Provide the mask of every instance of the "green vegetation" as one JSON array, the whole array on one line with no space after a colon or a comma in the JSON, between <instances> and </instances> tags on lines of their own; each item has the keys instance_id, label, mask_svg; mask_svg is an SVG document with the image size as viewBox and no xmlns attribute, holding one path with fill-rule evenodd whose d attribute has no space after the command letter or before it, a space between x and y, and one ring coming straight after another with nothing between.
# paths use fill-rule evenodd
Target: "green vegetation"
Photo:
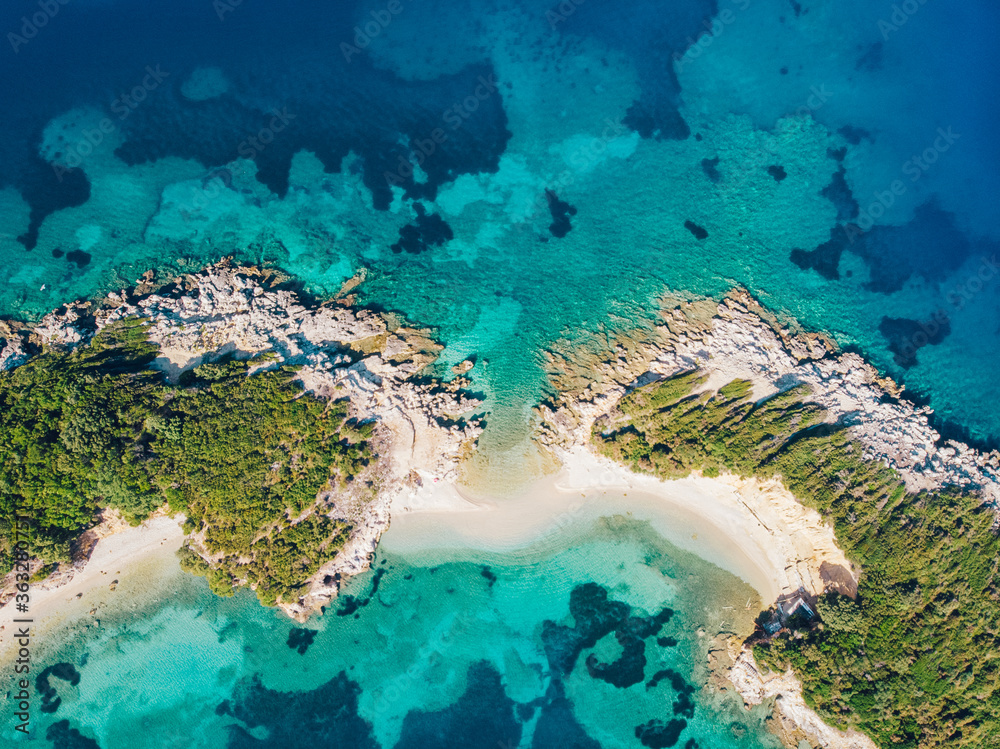
<instances>
[{"instance_id":1,"label":"green vegetation","mask_svg":"<svg viewBox=\"0 0 1000 749\"><path fill-rule=\"evenodd\" d=\"M856 600L832 592L817 602L822 624L759 642L753 649L758 660L780 671L790 664L803 682L808 703L833 724L865 731L880 747L937 747L986 749L1000 746L1000 577L1000 541L993 530L994 514L974 495L953 490L909 495L897 473L866 459L843 430L823 424L824 409L807 401L808 392L800 387L755 404L750 398L750 383L736 381L714 393L691 394L705 379L697 372L637 389L623 398L616 410L595 427L594 440L604 454L633 468L666 478L682 476L696 469L712 474L726 469L744 476L779 477L801 502L818 510L834 525L840 546L863 570Z\"/></svg>"},{"instance_id":2,"label":"green vegetation","mask_svg":"<svg viewBox=\"0 0 1000 749\"><path fill-rule=\"evenodd\" d=\"M368 441L372 427L347 422L347 402L328 402L303 394L290 367L249 375L249 367L262 359L205 364L185 374L175 387L147 367L156 353L141 324L133 321L105 329L88 345L73 353L48 352L9 372L0 373L0 488L0 570L11 569L12 530L16 515L30 519L29 554L50 564L69 561L71 543L93 523L100 507L113 507L136 525L165 503L187 516L187 530L199 534L211 564L189 549L181 556L185 569L208 576L213 590L223 595L237 585L253 585L264 604L296 598L304 581L342 546L350 529L319 513L311 514L321 488L345 488L374 458Z\"/></svg>"}]
</instances>

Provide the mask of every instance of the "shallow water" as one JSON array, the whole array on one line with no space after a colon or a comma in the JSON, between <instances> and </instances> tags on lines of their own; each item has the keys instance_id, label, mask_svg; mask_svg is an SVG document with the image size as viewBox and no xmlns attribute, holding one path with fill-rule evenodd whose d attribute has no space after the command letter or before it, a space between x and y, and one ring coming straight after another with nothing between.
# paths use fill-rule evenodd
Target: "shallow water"
<instances>
[{"instance_id":1,"label":"shallow water","mask_svg":"<svg viewBox=\"0 0 1000 749\"><path fill-rule=\"evenodd\" d=\"M78 683L52 675L48 680L61 702L35 724L39 741L53 723L95 740L102 749L133 747L303 746L642 747L636 727L674 727L677 746L723 749L776 747L774 739L763 730L763 714L743 711L742 701L705 690L709 641L721 631L745 634L757 609L745 607L757 594L738 578L667 543L646 525L617 515L560 535L560 539L502 554L439 550L383 555L371 571L351 581L332 609L300 629L244 592L232 599L216 599L198 577L171 578L172 591L138 616L102 614L100 631L87 637L48 635L49 650L37 668L68 662L79 675Z\"/></svg>"},{"instance_id":2,"label":"shallow water","mask_svg":"<svg viewBox=\"0 0 1000 749\"><path fill-rule=\"evenodd\" d=\"M474 354L473 387L487 396L487 428L467 477L477 492L513 495L541 469L529 442L533 406L548 393L546 353L555 347L576 350L653 319L660 294L719 295L740 283L770 308L859 350L930 403L952 431L986 442L1000 437L994 365L1000 353L998 101L997 8L993 3L749 0L642 0L553 4L547 0L402 0L391 12L385 0L265 3L195 0L72 0L33 31L22 28L40 8L35 0L13 0L0 7L0 30L9 31L0 88L0 214L0 315L33 320L67 301L131 286L146 269L194 270L223 256L281 267L313 294L327 295L363 266L360 300L432 327L446 346L436 373ZM74 729L103 747L337 744L395 746L471 743L490 747L567 745L639 746L634 729L652 720L686 720L677 747L770 747L759 720L702 694L707 635L753 594L734 578L633 528L605 529L556 549L460 562L426 555L383 557L378 593L356 615L323 617L303 655L287 646L290 624L244 595L221 602L190 577L169 592L172 600L74 635L50 661L74 663L81 676L77 687L52 677L63 704L46 720L70 721L38 746L91 746ZM602 585L638 617L676 609L663 631L679 643L665 649L646 637L644 682L620 690L590 675L583 652L570 672L555 676L541 636L546 619L568 626L571 592L590 582ZM694 689L694 717L673 715L678 692L668 677L646 690L654 672L668 668ZM594 645L598 662L610 662L620 646L606 635ZM352 582L353 596L367 596L374 573Z\"/></svg>"},{"instance_id":3,"label":"shallow water","mask_svg":"<svg viewBox=\"0 0 1000 749\"><path fill-rule=\"evenodd\" d=\"M0 100L18 103L18 116L0 122L0 255L9 271L0 295L0 312L30 319L71 299L129 285L148 267L192 268L224 255L279 265L316 293L331 293L361 265L370 272L360 298L436 328L448 346L440 369L476 353L475 386L489 395L490 424L481 451L499 478L524 459L530 409L546 391L543 352L560 340L620 329L648 318L665 287L682 294L719 294L742 283L768 306L858 348L933 404L941 420L981 441L1000 436L1000 416L985 387L1000 349L997 196L996 98L985 93L1000 74L1000 62L986 32L1000 21L991 2L919 4L897 19L893 4L725 0L637 0L621 5L587 2L555 15L547 0L472 0L403 4L387 23L382 0L259 7L186 0L149 5L110 1L70 3L13 56ZM3 27L18 28L21 11L13 2ZM112 130L91 146L88 139L106 118ZM372 25L377 34L355 43L355 28ZM140 88L142 101L120 98Z\"/></svg>"}]
</instances>

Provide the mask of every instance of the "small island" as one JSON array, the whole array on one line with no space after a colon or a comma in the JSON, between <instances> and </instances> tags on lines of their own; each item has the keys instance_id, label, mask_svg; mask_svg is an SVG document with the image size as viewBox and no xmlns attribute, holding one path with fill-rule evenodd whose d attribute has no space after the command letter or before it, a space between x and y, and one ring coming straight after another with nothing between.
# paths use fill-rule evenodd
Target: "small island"
<instances>
[{"instance_id":1,"label":"small island","mask_svg":"<svg viewBox=\"0 0 1000 749\"><path fill-rule=\"evenodd\" d=\"M758 570L748 573L765 601L751 636L723 637L710 647L711 689L737 692L749 706L772 699L775 731L790 748L805 740L836 749L894 746L984 746L999 721L997 570L998 457L940 437L923 409L856 355L839 352L829 339L776 320L743 290L719 300L663 301L659 323L613 339L553 343L547 354L553 397L538 406L534 445L558 471L548 491L556 508L567 496L614 484L668 504L699 496L704 505L689 508L717 527ZM8 437L1 453L4 601L17 591L15 524L30 524L28 575L41 588L87 581L89 557L100 540L124 528L173 517L183 524L174 540L182 569L206 577L211 591L223 597L244 586L300 623L326 609L346 579L367 569L390 519L426 509L489 524L491 510L462 499L460 472L483 430L481 399L469 391L474 359L446 368L433 366L442 348L430 332L409 327L398 316L357 306L353 292L361 276L324 304L306 300L273 271L221 263L194 274L158 281L150 274L131 290L60 308L33 326L7 327L0 376L0 428ZM289 646L305 651L312 639L289 636ZM677 492L681 483L702 493Z\"/></svg>"}]
</instances>

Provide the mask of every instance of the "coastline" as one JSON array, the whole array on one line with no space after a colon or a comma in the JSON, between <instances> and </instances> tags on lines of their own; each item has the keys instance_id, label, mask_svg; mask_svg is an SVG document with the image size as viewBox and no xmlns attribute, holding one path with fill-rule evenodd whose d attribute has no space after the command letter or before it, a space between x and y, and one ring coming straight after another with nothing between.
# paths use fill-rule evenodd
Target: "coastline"
<instances>
[{"instance_id":1,"label":"coastline","mask_svg":"<svg viewBox=\"0 0 1000 749\"><path fill-rule=\"evenodd\" d=\"M669 481L634 473L584 447L560 452L561 470L539 480L522 496L494 501L468 498L457 483L428 476L422 485L397 493L385 510L391 517L392 532L384 535L378 545L389 552L417 554L504 552L561 543L560 536L590 527L598 518L625 515L646 522L669 542L741 578L761 595L748 606L762 609L781 596L802 590L815 595L824 589L823 564L849 570L849 564L836 546L832 530L815 511L806 508L778 483L744 480L728 474L715 478L696 476ZM135 528L128 528L99 539L88 562L63 586L33 590L32 611L38 637L80 621L85 626L99 626L100 611L111 596L152 595L174 575L182 574L175 553L184 539L179 519L158 516ZM807 736L828 749L872 749L866 739L829 728L804 703L795 676L761 673L748 651L739 652L739 642L729 641L729 660L721 665L736 664L728 679L749 706L774 698L780 723L788 734ZM10 658L11 607L5 606L0 614L0 664ZM358 553L358 561L368 562L368 556Z\"/></svg>"},{"instance_id":2,"label":"coastline","mask_svg":"<svg viewBox=\"0 0 1000 749\"><path fill-rule=\"evenodd\" d=\"M849 562L836 546L833 532L816 511L805 508L777 482L762 482L726 475L715 478L696 476L670 481L637 474L583 447L559 452L561 470L538 481L523 495L498 501L478 501L467 498L455 484L443 483L397 496L391 508L393 532L381 541L390 549L403 542L407 550L473 549L498 552L525 548L574 525L617 514L645 520L668 541L736 575L756 589L766 603L802 589L813 595L822 592L833 567L854 579Z\"/></svg>"},{"instance_id":3,"label":"coastline","mask_svg":"<svg viewBox=\"0 0 1000 749\"><path fill-rule=\"evenodd\" d=\"M521 497L479 502L464 495L458 483L431 478L408 491L397 492L388 507L379 508L392 518L392 532L382 537L380 544L386 551L438 555L443 552L501 552L559 543L559 535L588 527L600 518L621 515L645 521L669 542L741 578L761 596L747 605L761 610L779 597L800 591L819 595L828 581L823 571L832 566L856 579L848 561L836 546L832 530L815 511L806 508L776 481L763 483L726 474L715 478L696 476L669 481L634 473L584 447L560 452L561 470L538 481ZM99 612L120 583L123 598L141 592L151 596L174 575L183 574L174 553L184 540L179 519L158 516L135 528L128 528L99 539L88 562L66 584L32 593L32 616L38 621L36 637L80 621L85 626L99 626ZM730 657L721 667L734 666L721 683L727 689L730 682L749 707L774 698L778 722L784 735L808 737L827 749L871 749L875 746L859 734L847 734L828 727L802 700L801 687L791 673L780 675L761 672L750 653L732 639L726 644ZM4 606L0 615L0 664L11 659L12 607ZM371 558L362 552L367 546L355 550L360 572Z\"/></svg>"},{"instance_id":4,"label":"coastline","mask_svg":"<svg viewBox=\"0 0 1000 749\"><path fill-rule=\"evenodd\" d=\"M85 626L99 626L100 610L113 598L126 600L134 595L153 594L166 577L182 573L175 553L185 539L180 518L155 515L138 527L126 527L99 538L88 560L74 571L71 578L60 584L42 582L30 586L29 616L33 621L33 636L36 642L44 640L47 633L63 628L72 622L92 616ZM0 609L0 667L13 659L16 641L12 638L16 630L13 619L21 617L9 603Z\"/></svg>"},{"instance_id":5,"label":"coastline","mask_svg":"<svg viewBox=\"0 0 1000 749\"><path fill-rule=\"evenodd\" d=\"M626 515L647 522L669 542L708 561L744 580L759 593L758 609L765 608L783 596L818 595L833 587L852 595L856 590L858 572L837 546L833 530L816 511L802 505L780 482L745 479L727 473L714 478L697 476L666 481L636 473L579 445L569 449L554 449L562 468L556 473L540 480L520 497L496 502L475 501L464 496L457 485L446 483L398 496L392 507L392 532L382 538L381 548L399 553L438 553L442 550L507 552L541 544L552 537L611 515ZM760 668L740 638L722 638L711 654L715 688L736 690L748 708L773 699L776 734L791 748L803 739L825 749L878 749L869 738L854 731L843 732L828 725L804 702L801 685L791 671L779 675Z\"/></svg>"},{"instance_id":6,"label":"coastline","mask_svg":"<svg viewBox=\"0 0 1000 749\"><path fill-rule=\"evenodd\" d=\"M758 401L797 385L808 385L813 399L863 447L866 456L898 471L911 492L951 485L979 491L995 512L1000 495L1000 456L942 440L929 423L929 410L901 398L901 390L855 354L840 354L824 336L789 331L739 289L720 302L709 300L664 306L663 324L614 341L570 350L557 343L549 353L551 382L559 397L538 407L537 446L558 470L539 479L518 497L472 498L460 483L461 468L482 428L477 422L460 420L482 403L462 391L462 377L436 387L418 375L441 351L426 331L410 330L366 310L351 310L351 302L308 309L291 292L272 289L251 271L220 265L185 279L195 296L152 294L133 301L113 294L96 315L97 328L128 316L148 319L151 340L162 345L158 366L174 379L182 370L227 353L276 353L281 362L298 365L303 389L320 397L350 396L353 415L375 421L377 446L385 461L373 479L376 497L365 504L330 496L331 513L355 526L349 541L306 582L312 587L299 601L279 605L288 616L301 622L337 597L342 579L368 569L377 548L414 553L501 552L556 543L555 538L604 517L623 515L645 521L669 542L743 579L760 594L759 608L833 590L855 596L859 572L839 549L833 529L775 479L763 481L728 474L659 480L599 456L589 444L594 424L633 387L697 368L709 374L701 388L713 390L735 379L749 380ZM161 579L181 573L173 552L183 540L178 521L159 516L138 527L99 537L88 563L74 569L70 581L56 588L59 576L33 587L32 615L44 619L37 631L56 629L75 617L84 626L123 579L121 600L154 566ZM731 638L714 650L713 682L722 689L734 688L749 706L773 698L776 732L791 747L803 737L827 749L871 749L875 745L863 735L831 729L806 705L796 675L762 672L741 639ZM72 348L89 338L79 310L72 308L49 315L35 331L43 344ZM4 606L0 618L0 663L7 657L3 634L10 630L13 606ZM8 367L19 363L13 345L6 345L3 358Z\"/></svg>"}]
</instances>

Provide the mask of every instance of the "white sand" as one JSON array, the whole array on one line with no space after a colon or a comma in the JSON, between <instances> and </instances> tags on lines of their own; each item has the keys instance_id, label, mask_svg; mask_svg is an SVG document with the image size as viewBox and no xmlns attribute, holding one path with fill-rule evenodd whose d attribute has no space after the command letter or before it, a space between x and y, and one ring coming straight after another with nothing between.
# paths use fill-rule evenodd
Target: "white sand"
<instances>
[{"instance_id":1,"label":"white sand","mask_svg":"<svg viewBox=\"0 0 1000 749\"><path fill-rule=\"evenodd\" d=\"M765 605L802 588L813 594L822 592L829 577L856 591L856 577L850 564L836 544L834 533L817 512L804 507L779 481L760 482L730 475L711 478L696 476L670 482L636 474L581 447L559 453L563 465L559 473L540 482L520 498L496 502L474 501L465 497L453 485L426 485L408 497L399 497L392 509L392 530L382 539L382 548L399 552L440 553L442 549L508 551L543 543L558 533L586 527L597 518L619 513L646 520L671 543L712 562L739 577L756 589ZM733 673L734 685L748 704L758 704L765 699L776 699L776 714L784 733L810 736L823 749L876 749L867 737L830 728L804 703L801 686L793 674L760 673L749 652L740 652Z\"/></svg>"},{"instance_id":2,"label":"white sand","mask_svg":"<svg viewBox=\"0 0 1000 749\"><path fill-rule=\"evenodd\" d=\"M756 589L767 603L801 588L816 594L823 590L822 564L843 568L843 575L849 575L850 564L837 547L833 531L815 511L805 508L778 482L762 482L730 476L716 478L694 477L667 482L634 473L581 447L561 454L564 466L557 475L541 480L520 498L478 502L466 497L453 485L428 485L396 500L392 508L392 530L382 541L387 551L429 551L445 549L504 551L527 547L558 532L586 524L602 516L624 513L647 521L674 545L700 556L737 575Z\"/></svg>"},{"instance_id":3,"label":"white sand","mask_svg":"<svg viewBox=\"0 0 1000 749\"><path fill-rule=\"evenodd\" d=\"M112 598L123 598L155 587L164 575L180 568L174 552L181 546L184 535L181 529L181 520L162 516L155 516L139 527L131 527L100 539L86 565L76 573L67 584L46 590L43 584L31 585L28 617L33 619L33 634L36 643L44 644L45 634L95 609L99 610ZM12 636L19 626L12 620L26 616L18 613L12 602L0 609L0 664L12 658L14 642ZM110 588L118 580L115 592Z\"/></svg>"},{"instance_id":4,"label":"white sand","mask_svg":"<svg viewBox=\"0 0 1000 749\"><path fill-rule=\"evenodd\" d=\"M392 530L381 541L387 551L433 554L445 550L509 551L557 541L559 533L585 529L598 517L620 514L647 521L672 544L703 557L743 579L758 591L766 604L801 587L814 594L824 588L820 568L823 562L849 569L850 565L836 546L833 533L816 512L803 507L777 482L764 483L727 476L716 478L695 477L667 482L633 473L581 447L560 455L564 465L557 475L544 478L519 498L483 501L468 499L456 485L425 476L423 486L408 495L399 495L392 505ZM30 611L39 635L103 607L110 600L150 591L179 569L174 553L184 539L179 520L160 516L100 540L87 564L66 585L48 590L32 585ZM0 662L6 661L17 612L11 604L0 610ZM117 579L120 590L112 593L111 586Z\"/></svg>"}]
</instances>

